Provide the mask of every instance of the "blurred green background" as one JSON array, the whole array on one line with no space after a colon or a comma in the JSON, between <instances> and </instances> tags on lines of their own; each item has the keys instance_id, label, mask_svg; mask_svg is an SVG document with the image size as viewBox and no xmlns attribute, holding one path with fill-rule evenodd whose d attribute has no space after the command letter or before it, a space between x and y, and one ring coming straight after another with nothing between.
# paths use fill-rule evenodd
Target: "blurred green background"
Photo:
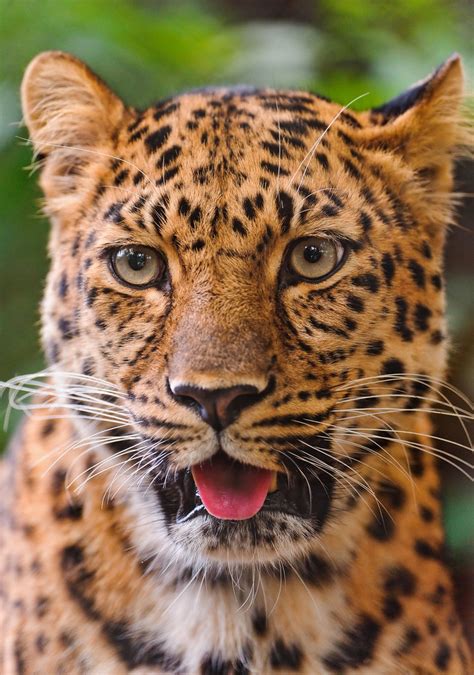
<instances>
[{"instance_id":1,"label":"blurred green background","mask_svg":"<svg viewBox=\"0 0 474 675\"><path fill-rule=\"evenodd\" d=\"M0 381L43 367L38 342L38 305L47 268L46 245L48 226L38 209L39 192L28 170L32 153L23 140L27 131L20 125L19 86L25 66L33 56L44 49L68 50L86 61L129 103L140 107L182 89L216 83L240 83L313 89L343 103L367 91L363 107L382 103L428 73L454 51L462 53L468 74L473 72L474 57L471 40L473 24L472 5L463 0L262 0L166 1L137 0L0 0ZM449 380L472 398L474 363L474 309L472 283L474 264L467 199L458 212L461 226L453 230L449 240L446 259L449 317L453 346ZM468 625L474 627L473 603L474 513L471 483L448 465L443 468L445 509L448 536L462 612ZM465 443L458 422L447 416L437 433ZM468 192L473 165L465 162L458 167L458 191ZM9 430L0 432L0 450L15 421L14 416Z\"/></svg>"}]
</instances>

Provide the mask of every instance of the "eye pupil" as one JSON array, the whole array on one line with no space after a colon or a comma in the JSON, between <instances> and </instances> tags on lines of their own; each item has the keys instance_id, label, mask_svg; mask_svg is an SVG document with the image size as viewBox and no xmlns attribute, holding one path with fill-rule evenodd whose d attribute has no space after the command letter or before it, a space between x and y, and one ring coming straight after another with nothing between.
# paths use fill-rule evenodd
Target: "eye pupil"
<instances>
[{"instance_id":1,"label":"eye pupil","mask_svg":"<svg viewBox=\"0 0 474 675\"><path fill-rule=\"evenodd\" d=\"M314 245L306 245L304 249L303 255L305 260L309 263L315 263L319 261L322 255L322 252L320 248Z\"/></svg>"},{"instance_id":2,"label":"eye pupil","mask_svg":"<svg viewBox=\"0 0 474 675\"><path fill-rule=\"evenodd\" d=\"M128 253L128 264L132 270L137 271L142 270L145 266L147 259L146 255L143 251L130 250Z\"/></svg>"}]
</instances>

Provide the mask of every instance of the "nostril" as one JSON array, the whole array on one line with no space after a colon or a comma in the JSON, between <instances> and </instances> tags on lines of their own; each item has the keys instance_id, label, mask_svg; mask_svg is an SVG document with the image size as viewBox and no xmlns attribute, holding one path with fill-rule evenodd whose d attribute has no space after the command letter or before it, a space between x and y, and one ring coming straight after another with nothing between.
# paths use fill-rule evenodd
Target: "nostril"
<instances>
[{"instance_id":1,"label":"nostril","mask_svg":"<svg viewBox=\"0 0 474 675\"><path fill-rule=\"evenodd\" d=\"M240 385L232 387L219 389L207 389L185 384L172 384L169 391L178 403L197 409L201 417L205 421L217 431L220 431L234 421L243 409L251 405L260 399L261 395L257 388L251 385Z\"/></svg>"}]
</instances>

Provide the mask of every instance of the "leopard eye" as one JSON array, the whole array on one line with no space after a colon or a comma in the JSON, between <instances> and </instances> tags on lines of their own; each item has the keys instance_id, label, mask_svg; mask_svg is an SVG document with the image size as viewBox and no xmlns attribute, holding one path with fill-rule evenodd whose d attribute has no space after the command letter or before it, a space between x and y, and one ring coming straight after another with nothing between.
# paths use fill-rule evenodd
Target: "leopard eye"
<instances>
[{"instance_id":1,"label":"leopard eye","mask_svg":"<svg viewBox=\"0 0 474 675\"><path fill-rule=\"evenodd\" d=\"M119 248L112 252L111 259L112 268L116 276L122 281L130 286L142 288L152 286L158 282L163 278L166 268L164 259L158 252L151 248L143 246L134 246L130 245Z\"/></svg>"},{"instance_id":2,"label":"leopard eye","mask_svg":"<svg viewBox=\"0 0 474 675\"><path fill-rule=\"evenodd\" d=\"M345 252L345 246L339 241L323 237L309 237L297 242L293 247L290 253L289 264L292 272L301 277L312 281L321 280L329 276L337 270L343 260Z\"/></svg>"}]
</instances>

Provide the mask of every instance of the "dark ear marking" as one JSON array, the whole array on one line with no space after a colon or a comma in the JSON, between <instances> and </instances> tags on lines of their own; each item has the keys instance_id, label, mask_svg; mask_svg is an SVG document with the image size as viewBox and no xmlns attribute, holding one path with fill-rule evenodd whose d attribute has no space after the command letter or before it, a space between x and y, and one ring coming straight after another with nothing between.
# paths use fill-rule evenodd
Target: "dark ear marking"
<instances>
[{"instance_id":1,"label":"dark ear marking","mask_svg":"<svg viewBox=\"0 0 474 675\"><path fill-rule=\"evenodd\" d=\"M413 107L418 103L431 91L438 81L444 78L455 62L459 62L460 58L458 54L454 53L434 71L435 72L423 80L413 85L404 92L382 105L372 109L372 112L380 114L387 118L393 118L397 117Z\"/></svg>"},{"instance_id":2,"label":"dark ear marking","mask_svg":"<svg viewBox=\"0 0 474 675\"><path fill-rule=\"evenodd\" d=\"M390 118L396 117L402 114L419 102L423 96L425 92L430 80L424 80L421 83L414 85L404 92L384 104L373 109L373 112L381 114L385 117Z\"/></svg>"}]
</instances>

